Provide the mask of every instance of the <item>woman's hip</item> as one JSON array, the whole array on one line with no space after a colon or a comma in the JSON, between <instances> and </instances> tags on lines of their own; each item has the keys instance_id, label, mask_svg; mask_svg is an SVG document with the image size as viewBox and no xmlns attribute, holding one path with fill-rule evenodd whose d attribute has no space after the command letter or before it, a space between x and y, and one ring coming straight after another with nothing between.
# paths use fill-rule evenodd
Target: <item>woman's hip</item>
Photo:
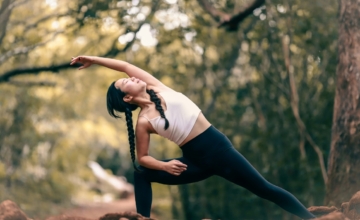
<instances>
[{"instance_id":1,"label":"woman's hip","mask_svg":"<svg viewBox=\"0 0 360 220\"><path fill-rule=\"evenodd\" d=\"M222 152L227 150L233 148L233 147L229 139L222 133L213 126L211 126L196 137L191 140L185 144L180 148L182 150L183 156L191 161L196 164L200 164L206 160L207 162L216 160L216 157Z\"/></svg>"}]
</instances>

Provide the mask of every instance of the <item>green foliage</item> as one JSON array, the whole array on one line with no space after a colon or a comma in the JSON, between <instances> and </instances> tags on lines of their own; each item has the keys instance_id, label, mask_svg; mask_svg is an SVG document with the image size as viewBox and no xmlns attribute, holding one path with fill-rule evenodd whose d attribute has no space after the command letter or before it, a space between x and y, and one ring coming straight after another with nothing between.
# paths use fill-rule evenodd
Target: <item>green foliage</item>
<instances>
[{"instance_id":1,"label":"green foliage","mask_svg":"<svg viewBox=\"0 0 360 220\"><path fill-rule=\"evenodd\" d=\"M336 63L337 15L336 1L332 0L325 5L319 0L310 2L294 0L288 1L267 1L266 5L241 23L237 32L229 32L218 28L210 16L194 1L179 0L176 4L161 3L153 17L147 20L158 43L154 46L145 46L144 39L137 38L125 53L119 54L115 58L126 60L152 73L166 84L187 95L200 107L211 123L228 136L235 146L253 165L269 181L290 191L306 205L321 205L324 197L324 186L318 157L308 139L301 133L291 106L291 92L282 43L285 36L289 35L291 59L299 102L299 114L309 134L322 151L325 161L329 152ZM90 160L97 161L115 174L124 175L132 182L132 169L129 154L126 124L123 119L115 120L106 115L105 97L107 86L115 79L126 76L107 69L94 67L84 71L60 70L57 74L42 72L34 76L27 75L16 77L11 81L0 85L0 192L0 200L11 198L33 216L46 215L39 210L55 210L48 207L67 205L75 198L78 191L90 191L87 185L96 181L86 164ZM149 1L96 1L81 0L77 1L57 1L57 6L52 8L44 3L39 8L31 6L31 1L14 9L4 38L0 48L0 54L22 47L40 44L25 53L15 54L0 63L1 72L19 68L52 65L70 60L72 56L84 53L94 55L107 53L120 36L137 27L153 4ZM290 218L289 214L267 201L262 200L244 189L217 177L213 177L201 182L177 187L155 185L154 190L154 211L166 219L172 214L174 219L267 219ZM176 145L156 136L152 136L150 154L159 159L182 156ZM220 1L216 6L227 12L244 6L248 1ZM51 82L56 86L27 86L28 82ZM117 42L114 49L124 48L124 43ZM57 28L61 32L53 36ZM49 15L48 19L40 20Z\"/></svg>"}]
</instances>

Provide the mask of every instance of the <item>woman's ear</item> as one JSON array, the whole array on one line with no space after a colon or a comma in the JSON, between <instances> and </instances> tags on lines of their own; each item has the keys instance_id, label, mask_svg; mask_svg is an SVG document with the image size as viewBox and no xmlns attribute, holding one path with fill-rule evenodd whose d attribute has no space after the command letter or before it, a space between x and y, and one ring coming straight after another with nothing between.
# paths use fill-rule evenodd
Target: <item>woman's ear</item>
<instances>
[{"instance_id":1,"label":"woman's ear","mask_svg":"<svg viewBox=\"0 0 360 220\"><path fill-rule=\"evenodd\" d=\"M134 97L127 94L123 97L124 102L125 102L129 103L133 98Z\"/></svg>"}]
</instances>

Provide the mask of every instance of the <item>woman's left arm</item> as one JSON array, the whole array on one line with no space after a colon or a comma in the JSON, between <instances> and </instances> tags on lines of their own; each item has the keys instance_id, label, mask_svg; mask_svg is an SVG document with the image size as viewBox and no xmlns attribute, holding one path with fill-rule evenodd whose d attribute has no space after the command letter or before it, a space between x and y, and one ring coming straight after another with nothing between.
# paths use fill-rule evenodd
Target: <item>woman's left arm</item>
<instances>
[{"instance_id":1,"label":"woman's left arm","mask_svg":"<svg viewBox=\"0 0 360 220\"><path fill-rule=\"evenodd\" d=\"M149 155L149 149L150 133L148 129L148 122L145 118L141 117L138 120L136 128L136 148L138 159L139 164L150 169L159 170L165 171L173 175L179 176L182 172L186 170L187 165L175 159L166 162L158 160Z\"/></svg>"}]
</instances>

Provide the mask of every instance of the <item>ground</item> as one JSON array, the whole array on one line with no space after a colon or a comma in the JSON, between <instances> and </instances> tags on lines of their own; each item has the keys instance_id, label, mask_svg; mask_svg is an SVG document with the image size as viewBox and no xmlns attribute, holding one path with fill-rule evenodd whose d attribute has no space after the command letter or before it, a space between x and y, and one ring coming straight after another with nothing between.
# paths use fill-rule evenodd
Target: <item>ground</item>
<instances>
[{"instance_id":1,"label":"ground","mask_svg":"<svg viewBox=\"0 0 360 220\"><path fill-rule=\"evenodd\" d=\"M107 203L93 203L85 204L81 206L72 209L66 210L65 211L61 213L68 216L77 216L85 218L94 219L98 219L108 213L125 212L132 211L136 212L135 204L135 200L133 196L132 196L125 199L115 201Z\"/></svg>"}]
</instances>

